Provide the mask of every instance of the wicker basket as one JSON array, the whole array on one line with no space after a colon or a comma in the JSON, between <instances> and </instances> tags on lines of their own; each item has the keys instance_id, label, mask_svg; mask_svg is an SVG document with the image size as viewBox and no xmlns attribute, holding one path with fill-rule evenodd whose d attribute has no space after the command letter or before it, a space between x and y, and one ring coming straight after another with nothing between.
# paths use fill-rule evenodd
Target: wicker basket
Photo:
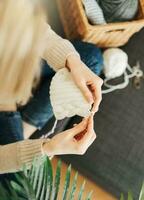
<instances>
[{"instance_id":1,"label":"wicker basket","mask_svg":"<svg viewBox=\"0 0 144 200\"><path fill-rule=\"evenodd\" d=\"M81 39L84 41L90 42L95 44L100 47L118 47L124 45L129 39L132 35L140 30L144 27L144 0L140 0L139 5L139 10L138 15L136 20L129 22L114 23L110 23L105 25L91 25L88 21L82 4L82 0L57 0L60 13L65 32L68 39Z\"/></svg>"}]
</instances>

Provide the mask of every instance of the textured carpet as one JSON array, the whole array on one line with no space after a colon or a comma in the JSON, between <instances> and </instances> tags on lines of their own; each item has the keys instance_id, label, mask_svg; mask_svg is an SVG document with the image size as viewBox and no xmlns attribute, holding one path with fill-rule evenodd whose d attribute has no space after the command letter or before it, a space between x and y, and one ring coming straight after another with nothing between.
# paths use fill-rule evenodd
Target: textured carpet
<instances>
[{"instance_id":1,"label":"textured carpet","mask_svg":"<svg viewBox=\"0 0 144 200\"><path fill-rule=\"evenodd\" d=\"M134 194L136 199L138 199L138 195L144 178L144 81L141 79L141 87L138 91L133 87L132 81L126 89L120 90L103 96L103 100L99 112L95 116L95 128L97 135L97 139L84 156L62 156L62 159L71 164L77 169L84 174L95 181L95 183L101 186L106 190L110 192L117 197L119 197L121 192L127 193L130 189ZM136 34L131 39L126 46L122 47L128 53L129 57L129 63L133 66L139 60L142 68L144 71L144 30ZM71 127L73 123L79 121L79 117L74 117L76 118L72 118L67 128Z\"/></svg>"}]
</instances>

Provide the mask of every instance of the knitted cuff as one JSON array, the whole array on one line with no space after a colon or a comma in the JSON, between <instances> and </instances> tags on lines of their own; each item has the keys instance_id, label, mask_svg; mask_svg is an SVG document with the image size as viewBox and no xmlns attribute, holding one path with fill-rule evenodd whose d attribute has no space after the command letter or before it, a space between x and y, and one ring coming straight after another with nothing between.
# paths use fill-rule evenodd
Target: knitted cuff
<instances>
[{"instance_id":1,"label":"knitted cuff","mask_svg":"<svg viewBox=\"0 0 144 200\"><path fill-rule=\"evenodd\" d=\"M79 53L78 53L73 45L68 40L64 39L55 33L48 24L44 23L45 28L45 32L44 36L45 46L46 46L44 50L43 55L42 57L48 62L49 66L53 68L56 72L57 71L60 69L65 67L66 65L67 57L72 54L75 54L80 57Z\"/></svg>"},{"instance_id":2,"label":"knitted cuff","mask_svg":"<svg viewBox=\"0 0 144 200\"><path fill-rule=\"evenodd\" d=\"M60 40L59 40L57 44L56 43L53 49L49 54L47 57L49 56L52 57L48 60L48 64L56 71L58 71L60 69L65 67L66 65L67 58L71 55L75 55L79 57L80 59L80 55L79 54L74 47L68 40L62 39Z\"/></svg>"},{"instance_id":3,"label":"knitted cuff","mask_svg":"<svg viewBox=\"0 0 144 200\"><path fill-rule=\"evenodd\" d=\"M19 164L20 168L25 164L26 166L30 166L32 162L35 157L38 157L42 155L42 144L46 141L48 140L44 139L38 139L36 140L24 140L23 142L19 142L17 145L18 158L16 159L20 162Z\"/></svg>"}]
</instances>

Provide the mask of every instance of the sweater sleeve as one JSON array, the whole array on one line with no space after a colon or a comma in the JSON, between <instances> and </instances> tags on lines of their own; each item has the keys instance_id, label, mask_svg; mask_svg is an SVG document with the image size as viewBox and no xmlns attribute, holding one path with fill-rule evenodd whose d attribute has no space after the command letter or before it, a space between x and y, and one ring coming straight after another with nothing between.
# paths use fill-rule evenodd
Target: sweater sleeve
<instances>
[{"instance_id":1,"label":"sweater sleeve","mask_svg":"<svg viewBox=\"0 0 144 200\"><path fill-rule=\"evenodd\" d=\"M56 34L47 23L44 24L45 28L45 43L46 47L45 47L43 56L42 57L47 61L50 66L51 67L56 71L64 67L65 67L66 61L68 56L72 54L74 54L80 57L80 56L74 47L68 40L64 39Z\"/></svg>"},{"instance_id":2,"label":"sweater sleeve","mask_svg":"<svg viewBox=\"0 0 144 200\"><path fill-rule=\"evenodd\" d=\"M29 166L27 167L31 166L32 160L33 162L34 157L43 155L42 154L41 147L42 143L46 141L46 139L43 139L29 140L30 139L6 145L1 145L0 148L0 174L5 173L11 172L15 172L21 170L23 166L24 165Z\"/></svg>"}]
</instances>

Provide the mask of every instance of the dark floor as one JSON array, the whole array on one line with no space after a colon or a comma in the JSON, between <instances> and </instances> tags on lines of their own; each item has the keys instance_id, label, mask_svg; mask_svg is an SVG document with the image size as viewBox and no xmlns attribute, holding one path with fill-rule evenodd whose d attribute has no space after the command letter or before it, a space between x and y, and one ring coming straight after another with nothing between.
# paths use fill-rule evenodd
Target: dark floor
<instances>
[{"instance_id":1,"label":"dark floor","mask_svg":"<svg viewBox=\"0 0 144 200\"><path fill-rule=\"evenodd\" d=\"M141 88L138 90L133 86L132 81L127 88L108 94L104 95L102 103L99 111L95 116L95 130L97 134L97 139L84 156L62 156L61 158L68 163L71 163L74 167L94 181L99 185L106 190L110 192L117 197L119 197L121 192L126 193L130 190L133 191L136 200L138 199L138 195L144 178L144 112L144 81L142 78L141 83ZM142 69L144 70L144 29L133 36L128 43L122 48L129 54L129 65L134 66L138 60L139 61ZM70 128L74 123L79 121L81 119L79 117L75 117L69 120L65 120L60 122L56 132L60 132L64 129ZM44 132L51 128L48 124L43 131ZM37 136L42 133L37 132L35 136Z\"/></svg>"},{"instance_id":2,"label":"dark floor","mask_svg":"<svg viewBox=\"0 0 144 200\"><path fill-rule=\"evenodd\" d=\"M127 193L130 189L134 194L136 199L138 199L138 195L144 178L144 82L142 78L141 83L141 88L138 90L136 90L131 82L127 88L120 91L113 92L113 93L104 95L102 103L99 112L95 116L95 130L97 134L97 139L88 151L85 156L64 156L62 157L66 162L71 163L75 168L79 170L105 189L109 191L116 196L119 197L121 192ZM128 53L129 57L129 63L131 66L135 65L137 61L140 61L141 68L144 70L144 28L142 31L136 34L130 40L127 45L122 48ZM77 118L73 118L67 127L68 129L76 120L80 120Z\"/></svg>"}]
</instances>

